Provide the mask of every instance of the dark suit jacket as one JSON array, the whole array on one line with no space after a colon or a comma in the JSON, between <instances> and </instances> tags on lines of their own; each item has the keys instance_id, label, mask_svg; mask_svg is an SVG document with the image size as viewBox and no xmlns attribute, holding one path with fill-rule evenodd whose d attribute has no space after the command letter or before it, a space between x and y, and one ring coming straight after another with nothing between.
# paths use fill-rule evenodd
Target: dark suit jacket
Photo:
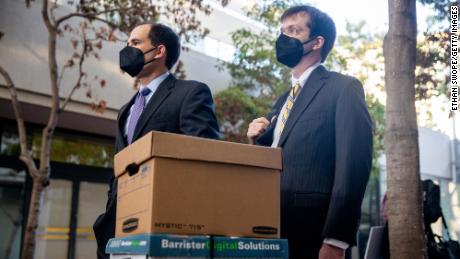
<instances>
[{"instance_id":1,"label":"dark suit jacket","mask_svg":"<svg viewBox=\"0 0 460 259\"><path fill-rule=\"evenodd\" d=\"M169 75L160 85L148 103L140 117L133 136L133 142L152 130L175 133L208 138L219 138L219 130L217 121L214 111L214 106L212 96L208 86L202 83L195 81L186 81L176 79L173 75ZM106 212L99 216L93 226L98 245L98 258L108 258L108 255L104 253L106 244L110 238L114 237L117 191L117 181L112 177L108 194L108 201L106 207ZM125 124L136 95L134 95L129 102L120 109L117 121L118 125L116 139L116 152L118 152L128 145L127 141L124 135Z\"/></svg>"},{"instance_id":2,"label":"dark suit jacket","mask_svg":"<svg viewBox=\"0 0 460 259\"><path fill-rule=\"evenodd\" d=\"M311 224L305 228L317 227L321 228L317 238L321 241L324 237L336 239L353 245L357 242L355 237L359 224L361 205L371 168L372 156L372 125L365 101L362 85L357 79L337 73L327 71L323 66L319 66L312 73L299 94L292 109L280 138L279 145L283 150L283 169L281 176L282 227L289 223L290 226ZM301 222L303 217L294 217L296 210L324 210L324 219L319 222ZM276 122L276 117L264 133L257 140L257 144L269 146L273 141L273 134ZM280 117L279 113L288 96L288 92L279 98L268 117L269 122L275 115ZM290 232L288 238L300 239L304 238L301 233Z\"/></svg>"}]
</instances>

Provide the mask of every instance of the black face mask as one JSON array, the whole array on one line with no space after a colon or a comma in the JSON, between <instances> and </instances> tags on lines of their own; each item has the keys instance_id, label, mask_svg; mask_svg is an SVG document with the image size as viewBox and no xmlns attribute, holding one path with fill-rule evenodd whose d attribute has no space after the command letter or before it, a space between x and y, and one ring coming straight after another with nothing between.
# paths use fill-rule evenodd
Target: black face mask
<instances>
[{"instance_id":1,"label":"black face mask","mask_svg":"<svg viewBox=\"0 0 460 259\"><path fill-rule=\"evenodd\" d=\"M276 42L276 56L278 61L283 64L287 66L292 68L296 66L300 61L302 57L311 53L314 50L312 49L304 53L303 45L304 45L317 38L312 38L302 43L298 38L290 37L284 34L280 34Z\"/></svg>"},{"instance_id":2,"label":"black face mask","mask_svg":"<svg viewBox=\"0 0 460 259\"><path fill-rule=\"evenodd\" d=\"M145 59L144 55L156 49L158 47L154 47L144 53L139 49L131 46L127 46L121 50L119 54L119 58L120 68L124 71L128 73L132 77L137 76L142 70L145 65L152 62L157 59L155 58L145 63Z\"/></svg>"}]
</instances>

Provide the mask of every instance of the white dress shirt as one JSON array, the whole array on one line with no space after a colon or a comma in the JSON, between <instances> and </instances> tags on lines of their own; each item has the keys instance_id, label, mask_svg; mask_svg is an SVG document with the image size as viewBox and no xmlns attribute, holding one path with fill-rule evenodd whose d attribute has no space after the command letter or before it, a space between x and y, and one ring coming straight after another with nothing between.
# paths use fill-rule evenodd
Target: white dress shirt
<instances>
[{"instance_id":1,"label":"white dress shirt","mask_svg":"<svg viewBox=\"0 0 460 259\"><path fill-rule=\"evenodd\" d=\"M151 81L145 86L140 86L138 90L138 95L144 88L148 88L150 89L150 93L146 96L145 97L145 102L144 107L146 106L156 91L159 86L169 75L169 71L167 71L154 79ZM133 108L134 104L132 105L131 105L127 119L125 123L124 132L124 136L127 136L128 128Z\"/></svg>"},{"instance_id":2,"label":"white dress shirt","mask_svg":"<svg viewBox=\"0 0 460 259\"><path fill-rule=\"evenodd\" d=\"M322 64L319 62L306 69L299 78L295 78L293 74L291 77L291 82L292 88L298 81L300 84L301 88L297 96L299 96L302 90L304 85L308 79L313 70ZM276 124L273 135L273 142L271 146L273 147L277 147L280 139L280 132L279 132L282 119L282 115L285 112L287 103L287 97L286 100L279 114L276 119ZM295 101L294 104L295 106Z\"/></svg>"},{"instance_id":3,"label":"white dress shirt","mask_svg":"<svg viewBox=\"0 0 460 259\"><path fill-rule=\"evenodd\" d=\"M304 85L313 71L314 70L322 64L319 62L306 69L299 78L295 78L292 74L291 81L293 87L298 81L300 83L301 89L300 91L302 91ZM273 135L273 142L271 146L273 147L277 147L279 143L280 137L280 131L279 133L282 118L281 118L284 113L286 109L287 102L287 98L277 118L276 119L276 123ZM330 245L341 248L342 249L347 249L349 246L349 244L345 242L338 240L330 238L325 238L323 242ZM299 96L301 92L299 92L297 96ZM294 104L295 106L295 101Z\"/></svg>"}]
</instances>

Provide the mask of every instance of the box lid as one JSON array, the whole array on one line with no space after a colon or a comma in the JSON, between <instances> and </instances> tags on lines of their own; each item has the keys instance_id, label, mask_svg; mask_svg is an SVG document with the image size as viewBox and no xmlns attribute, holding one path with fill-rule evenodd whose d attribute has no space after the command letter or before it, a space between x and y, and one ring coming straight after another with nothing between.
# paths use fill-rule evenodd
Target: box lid
<instances>
[{"instance_id":1,"label":"box lid","mask_svg":"<svg viewBox=\"0 0 460 259\"><path fill-rule=\"evenodd\" d=\"M155 131L151 131L115 155L114 164L115 175L119 176L124 173L129 165L139 165L145 161L152 157L163 157L168 158L214 162L252 166L281 170L282 166L281 149L229 142L169 133Z\"/></svg>"}]
</instances>

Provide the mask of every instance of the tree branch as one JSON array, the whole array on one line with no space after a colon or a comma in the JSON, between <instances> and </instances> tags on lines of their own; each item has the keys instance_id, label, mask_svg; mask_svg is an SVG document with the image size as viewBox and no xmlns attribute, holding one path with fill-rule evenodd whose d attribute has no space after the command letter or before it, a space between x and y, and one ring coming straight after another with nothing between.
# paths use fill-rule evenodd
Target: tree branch
<instances>
[{"instance_id":1,"label":"tree branch","mask_svg":"<svg viewBox=\"0 0 460 259\"><path fill-rule=\"evenodd\" d=\"M83 42L82 51L80 55L79 62L79 69L78 71L79 75L77 81L73 87L68 97L67 97L62 105L59 110L59 113L62 112L70 101L74 93L81 85L81 81L84 75L84 71L83 73L82 68L85 58L86 53L87 55L88 49L88 41L91 41L89 40L88 40L84 31L82 31Z\"/></svg>"},{"instance_id":2,"label":"tree branch","mask_svg":"<svg viewBox=\"0 0 460 259\"><path fill-rule=\"evenodd\" d=\"M58 68L56 58L56 44L57 26L50 21L48 10L48 0L43 0L42 11L42 18L48 30L48 61L50 77L51 99L51 109L48 121L42 132L42 141L40 149L40 163L38 176L43 183L49 176L50 157L51 153L50 149L51 139L58 121L59 101L59 91L57 83L58 79Z\"/></svg>"},{"instance_id":3,"label":"tree branch","mask_svg":"<svg viewBox=\"0 0 460 259\"><path fill-rule=\"evenodd\" d=\"M26 134L26 130L23 118L23 115L20 103L19 104L16 88L11 78L6 70L0 65L0 73L6 81L6 86L10 92L11 99L15 117L17 122L20 145L21 152L20 159L25 163L29 170L29 172L33 178L37 175L33 175L37 168L33 160L28 151Z\"/></svg>"},{"instance_id":4,"label":"tree branch","mask_svg":"<svg viewBox=\"0 0 460 259\"><path fill-rule=\"evenodd\" d=\"M95 17L94 14L89 14L73 13L76 14L71 17L80 17L89 19L93 19L104 23L108 25L113 28L119 27L114 23L109 21L98 17Z\"/></svg>"},{"instance_id":5,"label":"tree branch","mask_svg":"<svg viewBox=\"0 0 460 259\"><path fill-rule=\"evenodd\" d=\"M113 27L117 27L117 25L107 20L97 17L98 16L102 14L104 14L112 12L127 11L131 9L135 9L137 7L130 7L128 8L121 8L109 9L102 11L94 13L70 13L57 19L56 23L56 27L57 27L63 22L73 17L78 17L90 19L94 19L105 23Z\"/></svg>"},{"instance_id":6,"label":"tree branch","mask_svg":"<svg viewBox=\"0 0 460 259\"><path fill-rule=\"evenodd\" d=\"M50 19L48 11L48 2L47 0L43 0L42 9L41 14L42 12L42 17L46 26L49 31L53 30L53 32L55 28L58 28L54 26Z\"/></svg>"}]
</instances>

